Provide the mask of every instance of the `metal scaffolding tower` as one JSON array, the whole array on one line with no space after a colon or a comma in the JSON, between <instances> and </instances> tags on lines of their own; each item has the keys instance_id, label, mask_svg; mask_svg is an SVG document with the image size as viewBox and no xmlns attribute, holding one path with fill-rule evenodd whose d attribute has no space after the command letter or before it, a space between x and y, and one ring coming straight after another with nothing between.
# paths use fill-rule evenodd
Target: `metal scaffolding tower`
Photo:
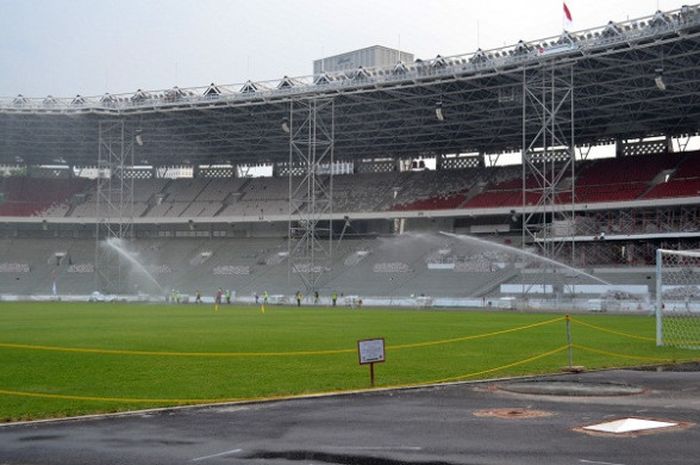
<instances>
[{"instance_id":1,"label":"metal scaffolding tower","mask_svg":"<svg viewBox=\"0 0 700 465\"><path fill-rule=\"evenodd\" d=\"M546 258L573 260L574 254L573 236L575 231L574 202L575 187L574 116L574 64L553 62L546 65L523 70L522 133L522 188L523 198L522 231L523 246L535 244ZM562 257L564 247L570 247L570 256ZM571 236L569 241L551 239Z\"/></svg>"},{"instance_id":2,"label":"metal scaffolding tower","mask_svg":"<svg viewBox=\"0 0 700 465\"><path fill-rule=\"evenodd\" d=\"M95 267L96 290L112 293L127 292L125 270L120 257L106 246L106 241L118 239L130 239L133 235L134 205L134 181L129 170L134 166L134 134L129 133L123 120L105 120L98 123L98 149L96 198Z\"/></svg>"},{"instance_id":3,"label":"metal scaffolding tower","mask_svg":"<svg viewBox=\"0 0 700 465\"><path fill-rule=\"evenodd\" d=\"M283 122L283 129L289 132L289 163L288 167L289 189L289 218L288 263L289 276L299 276L306 293L318 290L324 273L330 272L333 249L332 224L333 202L333 172L335 136L335 105L333 99L322 98L291 101L288 120Z\"/></svg>"}]
</instances>

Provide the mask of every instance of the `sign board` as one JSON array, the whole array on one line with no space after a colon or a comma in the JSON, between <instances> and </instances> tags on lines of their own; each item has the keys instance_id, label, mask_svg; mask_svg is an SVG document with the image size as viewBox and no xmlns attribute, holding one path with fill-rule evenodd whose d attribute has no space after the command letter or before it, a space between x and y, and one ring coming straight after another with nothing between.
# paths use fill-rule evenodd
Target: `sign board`
<instances>
[{"instance_id":1,"label":"sign board","mask_svg":"<svg viewBox=\"0 0 700 465\"><path fill-rule=\"evenodd\" d=\"M384 338L380 338L376 339L358 340L358 352L360 365L385 362Z\"/></svg>"}]
</instances>

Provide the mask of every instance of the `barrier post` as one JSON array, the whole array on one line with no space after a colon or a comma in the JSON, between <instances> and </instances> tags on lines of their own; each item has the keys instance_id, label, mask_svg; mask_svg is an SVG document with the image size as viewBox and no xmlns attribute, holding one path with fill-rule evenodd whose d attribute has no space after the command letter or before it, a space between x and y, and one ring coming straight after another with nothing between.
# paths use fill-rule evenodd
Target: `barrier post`
<instances>
[{"instance_id":1,"label":"barrier post","mask_svg":"<svg viewBox=\"0 0 700 465\"><path fill-rule=\"evenodd\" d=\"M568 366L569 370L573 370L573 346L572 342L571 323L570 315L567 314L565 317L566 325L566 332L567 342L568 350L567 348L568 358Z\"/></svg>"}]
</instances>

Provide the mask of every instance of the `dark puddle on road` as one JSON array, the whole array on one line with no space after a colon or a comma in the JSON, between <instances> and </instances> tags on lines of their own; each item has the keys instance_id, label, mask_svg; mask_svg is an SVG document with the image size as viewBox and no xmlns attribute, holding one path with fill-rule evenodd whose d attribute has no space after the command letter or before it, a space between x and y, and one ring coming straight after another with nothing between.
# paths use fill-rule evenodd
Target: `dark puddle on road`
<instances>
[{"instance_id":1,"label":"dark puddle on road","mask_svg":"<svg viewBox=\"0 0 700 465\"><path fill-rule=\"evenodd\" d=\"M383 457L344 454L340 454L317 451L305 451L257 451L247 455L243 458L250 459L261 459L265 460L282 459L293 461L313 461L333 464L348 465L455 465L454 463L442 461L408 461L404 459L395 459Z\"/></svg>"}]
</instances>

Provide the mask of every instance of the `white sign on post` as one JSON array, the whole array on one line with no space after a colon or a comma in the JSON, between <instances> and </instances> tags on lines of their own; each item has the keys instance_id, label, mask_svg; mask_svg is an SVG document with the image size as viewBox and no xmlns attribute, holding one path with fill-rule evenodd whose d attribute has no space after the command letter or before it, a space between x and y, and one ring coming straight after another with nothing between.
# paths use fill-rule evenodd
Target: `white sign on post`
<instances>
[{"instance_id":1,"label":"white sign on post","mask_svg":"<svg viewBox=\"0 0 700 465\"><path fill-rule=\"evenodd\" d=\"M359 340L358 347L359 361L360 365L385 362L384 338L375 339Z\"/></svg>"}]
</instances>

